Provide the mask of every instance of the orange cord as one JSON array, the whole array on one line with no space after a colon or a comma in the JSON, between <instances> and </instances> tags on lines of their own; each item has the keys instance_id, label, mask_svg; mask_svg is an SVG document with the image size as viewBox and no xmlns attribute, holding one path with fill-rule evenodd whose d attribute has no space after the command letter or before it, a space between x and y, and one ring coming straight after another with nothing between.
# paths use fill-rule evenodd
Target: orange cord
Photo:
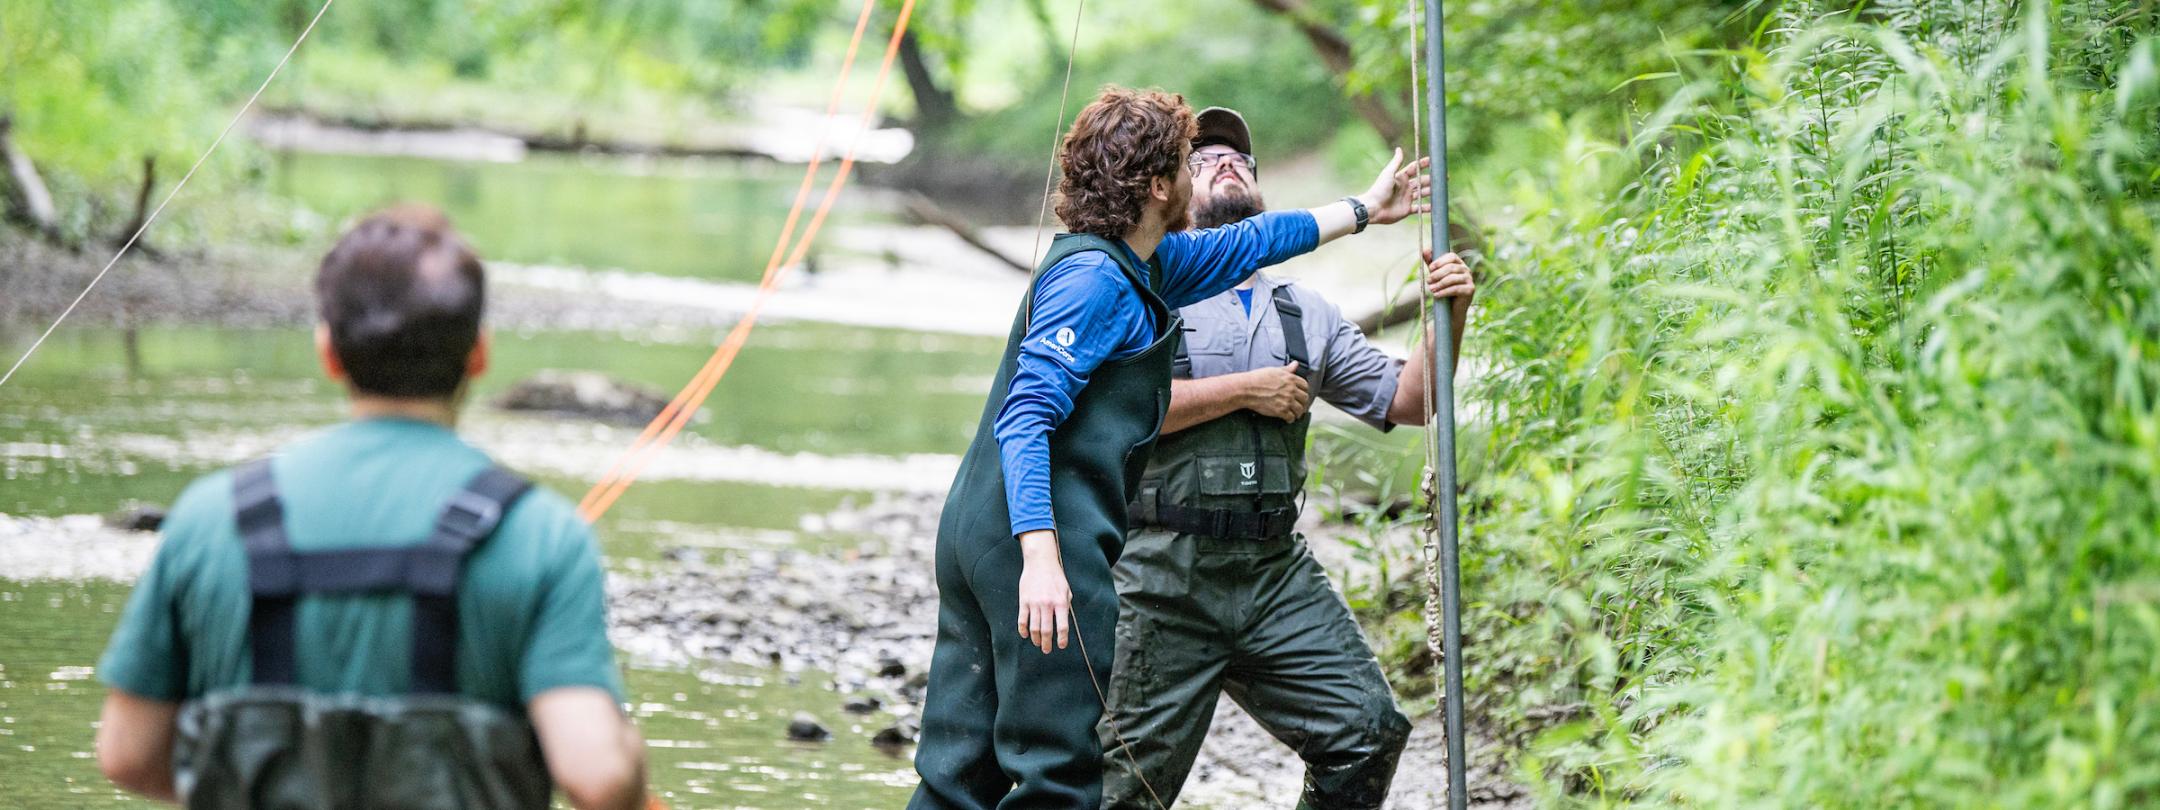
<instances>
[{"instance_id":1,"label":"orange cord","mask_svg":"<svg viewBox=\"0 0 2160 810\"><path fill-rule=\"evenodd\" d=\"M629 450L617 459L581 500L579 507L581 514L589 510L602 491L612 485L630 459L658 435L696 390L711 376L720 357L716 352L690 381L646 427ZM772 285L781 259L807 202L817 171L821 165L830 133L828 127L822 130L794 199L783 229L761 277L760 290ZM847 79L877 0L864 0L825 112L828 121L838 113ZM598 517L595 512L588 520Z\"/></svg>"},{"instance_id":2,"label":"orange cord","mask_svg":"<svg viewBox=\"0 0 2160 810\"><path fill-rule=\"evenodd\" d=\"M864 109L857 138L851 142L816 211L784 263L778 261L798 220L818 165L816 157L808 168L782 236L770 259L756 299L696 376L644 430L635 444L610 467L606 475L580 500L579 513L589 522L595 522L610 508L655 456L681 431L723 377L742 348L764 305L774 294L787 268L803 260L852 170L861 133L870 129L915 0L904 0L881 63L869 102ZM841 76L836 85L828 115L837 107L847 70L851 65L873 0L866 0ZM822 137L817 152L823 153Z\"/></svg>"}]
</instances>

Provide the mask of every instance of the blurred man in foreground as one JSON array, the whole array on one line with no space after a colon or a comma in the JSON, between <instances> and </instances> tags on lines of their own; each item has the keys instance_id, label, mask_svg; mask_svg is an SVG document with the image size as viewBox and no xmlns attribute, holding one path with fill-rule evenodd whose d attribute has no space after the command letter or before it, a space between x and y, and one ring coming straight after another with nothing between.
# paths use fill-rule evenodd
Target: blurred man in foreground
<instances>
[{"instance_id":1,"label":"blurred man in foreground","mask_svg":"<svg viewBox=\"0 0 2160 810\"><path fill-rule=\"evenodd\" d=\"M348 389L351 419L263 458L195 481L173 506L154 561L135 589L98 669L109 689L97 737L97 758L106 777L127 790L200 808L546 808L554 785L580 810L627 810L644 805L643 743L621 710L623 692L605 624L601 570L594 536L568 502L497 466L454 433L457 411L471 380L487 368L490 345L481 325L485 288L482 264L438 212L402 207L373 215L349 231L323 259L315 283L321 319L315 338L325 374Z\"/></svg>"}]
</instances>

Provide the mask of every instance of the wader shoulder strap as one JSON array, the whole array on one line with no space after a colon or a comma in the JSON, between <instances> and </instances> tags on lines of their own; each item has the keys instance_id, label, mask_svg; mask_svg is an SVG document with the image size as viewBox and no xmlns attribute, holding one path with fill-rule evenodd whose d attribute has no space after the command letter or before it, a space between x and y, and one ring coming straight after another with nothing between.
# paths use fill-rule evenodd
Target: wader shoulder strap
<instances>
[{"instance_id":1,"label":"wader shoulder strap","mask_svg":"<svg viewBox=\"0 0 2160 810\"><path fill-rule=\"evenodd\" d=\"M1309 376L1315 371L1307 350L1306 335L1303 328L1302 309L1295 301L1288 287L1284 285L1273 287L1271 296L1278 315L1283 335L1286 355L1299 365L1302 374Z\"/></svg>"},{"instance_id":2,"label":"wader shoulder strap","mask_svg":"<svg viewBox=\"0 0 2160 810\"><path fill-rule=\"evenodd\" d=\"M531 488L530 483L511 472L492 466L476 476L443 507L430 540L413 551L418 552L410 583L414 596L412 666L413 691L423 693L455 693L455 655L459 628L456 587L465 556L495 531L506 511Z\"/></svg>"},{"instance_id":3,"label":"wader shoulder strap","mask_svg":"<svg viewBox=\"0 0 2160 810\"><path fill-rule=\"evenodd\" d=\"M296 663L292 651L296 593L271 587L267 581L281 576L291 580L291 575L273 561L292 554L285 528L282 507L271 472L271 458L259 458L235 470L234 485L237 526L249 556L251 603L248 631L251 650L253 683L260 685L290 685L296 683Z\"/></svg>"},{"instance_id":4,"label":"wader shoulder strap","mask_svg":"<svg viewBox=\"0 0 2160 810\"><path fill-rule=\"evenodd\" d=\"M245 464L235 476L237 522L248 551L252 602L249 630L255 684L288 685L296 683L294 612L298 595L402 591L414 597L412 674L415 693L455 692L454 655L457 637L456 587L465 556L494 532L506 511L531 488L529 482L501 468L489 467L466 484L444 507L428 540L418 545L298 552L291 547L268 459Z\"/></svg>"},{"instance_id":5,"label":"wader shoulder strap","mask_svg":"<svg viewBox=\"0 0 2160 810\"><path fill-rule=\"evenodd\" d=\"M1277 286L1272 289L1271 297L1279 319L1283 333L1286 353L1289 359L1298 363L1302 374L1310 376L1313 368L1307 350L1306 336L1303 329L1302 309L1296 302L1286 286ZM1192 363L1186 341L1186 335L1181 333L1175 351L1173 362L1173 377L1180 379L1192 379Z\"/></svg>"},{"instance_id":6,"label":"wader shoulder strap","mask_svg":"<svg viewBox=\"0 0 2160 810\"><path fill-rule=\"evenodd\" d=\"M1188 340L1192 328L1181 325L1174 351L1172 366L1172 375L1174 379L1191 379L1193 375L1192 361L1189 353Z\"/></svg>"}]
</instances>

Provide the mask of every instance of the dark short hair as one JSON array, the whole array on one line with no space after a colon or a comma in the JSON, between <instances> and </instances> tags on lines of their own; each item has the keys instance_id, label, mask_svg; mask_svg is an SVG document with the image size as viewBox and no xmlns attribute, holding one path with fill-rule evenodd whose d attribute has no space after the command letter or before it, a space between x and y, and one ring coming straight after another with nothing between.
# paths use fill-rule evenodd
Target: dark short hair
<instances>
[{"instance_id":1,"label":"dark short hair","mask_svg":"<svg viewBox=\"0 0 2160 810\"><path fill-rule=\"evenodd\" d=\"M451 397L463 382L469 356L478 339L484 305L484 272L481 262L438 210L416 206L402 206L374 213L349 230L323 258L314 283L321 320L327 326L333 350L359 393L406 398Z\"/></svg>"},{"instance_id":2,"label":"dark short hair","mask_svg":"<svg viewBox=\"0 0 2160 810\"><path fill-rule=\"evenodd\" d=\"M1088 233L1112 239L1121 238L1140 222L1152 179L1176 176L1198 130L1194 114L1181 96L1157 90L1133 90L1111 85L1079 113L1064 140L1059 157L1062 174L1057 193L1056 214L1071 232Z\"/></svg>"}]
</instances>

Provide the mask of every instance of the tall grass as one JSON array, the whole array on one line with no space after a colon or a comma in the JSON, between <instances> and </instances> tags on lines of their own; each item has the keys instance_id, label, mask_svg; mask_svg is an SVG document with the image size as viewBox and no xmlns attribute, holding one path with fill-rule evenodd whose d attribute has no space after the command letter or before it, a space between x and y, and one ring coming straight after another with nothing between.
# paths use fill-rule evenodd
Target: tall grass
<instances>
[{"instance_id":1,"label":"tall grass","mask_svg":"<svg viewBox=\"0 0 2160 810\"><path fill-rule=\"evenodd\" d=\"M2136 806L2160 801L2160 296L2160 69L2153 11L2136 3L1972 3L1880 3L1858 11L1791 2L1771 13L1753 48L1693 56L1680 87L1628 144L1606 143L1557 118L1546 128L1550 160L1504 189L1516 224L1494 235L1475 339L1493 369L1470 394L1492 418L1487 441L1463 447L1488 468L1466 496L1465 569L1472 709L1505 729L1523 730L1521 770L1549 802L1729 805Z\"/></svg>"}]
</instances>

